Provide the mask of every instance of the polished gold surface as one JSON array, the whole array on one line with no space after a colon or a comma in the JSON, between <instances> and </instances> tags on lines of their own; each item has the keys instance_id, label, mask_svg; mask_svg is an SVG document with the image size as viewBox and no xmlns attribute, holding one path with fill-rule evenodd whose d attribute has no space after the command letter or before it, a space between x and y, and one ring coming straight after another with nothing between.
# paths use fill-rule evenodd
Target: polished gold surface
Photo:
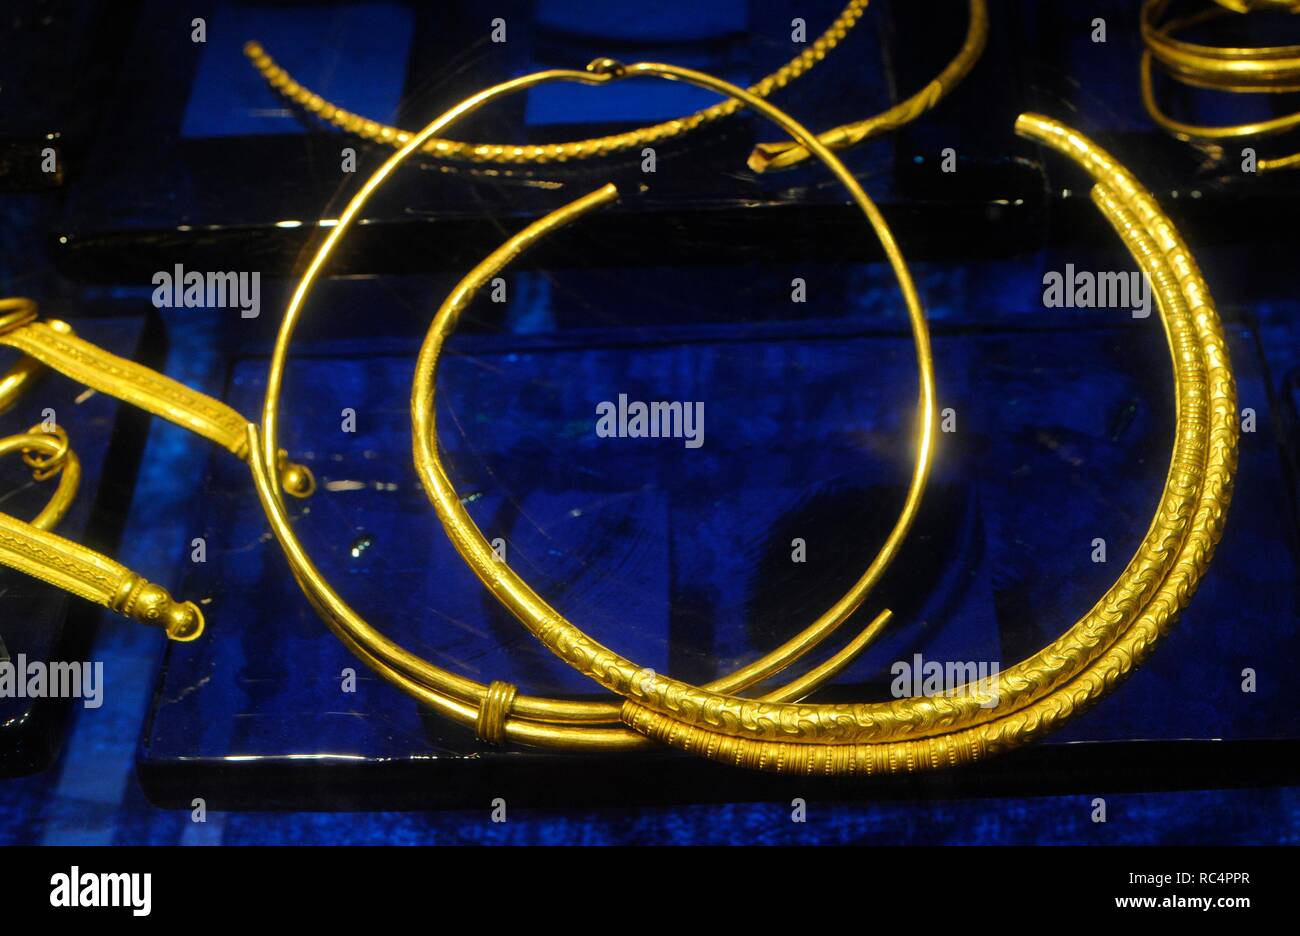
<instances>
[{"instance_id":1,"label":"polished gold surface","mask_svg":"<svg viewBox=\"0 0 1300 936\"><path fill-rule=\"evenodd\" d=\"M0 343L21 352L23 357L0 383L0 413L13 404L45 367L52 369L79 383L140 408L206 438L246 461L249 455L245 427L249 421L231 407L151 369L111 353L77 337L64 322L38 320L36 303L24 298L0 299ZM295 497L308 497L315 491L315 481L309 468L288 461L282 452L275 462L285 491Z\"/></svg>"},{"instance_id":2,"label":"polished gold surface","mask_svg":"<svg viewBox=\"0 0 1300 936\"><path fill-rule=\"evenodd\" d=\"M45 433L38 425L24 434L0 438L0 458L18 452L28 467L32 469L34 481L43 482L58 476L59 482L48 503L31 522L32 526L47 531L55 529L65 516L75 501L81 478L81 469L79 459L71 447L66 433L60 428L51 433Z\"/></svg>"},{"instance_id":3,"label":"polished gold surface","mask_svg":"<svg viewBox=\"0 0 1300 936\"><path fill-rule=\"evenodd\" d=\"M1300 13L1300 0L1213 0L1223 7L1238 13L1247 13L1255 11L1268 9L1285 11L1293 13Z\"/></svg>"},{"instance_id":4,"label":"polished gold surface","mask_svg":"<svg viewBox=\"0 0 1300 936\"><path fill-rule=\"evenodd\" d=\"M388 680L449 718L475 727L486 741L608 750L642 747L646 739L624 728L604 727L619 718L620 705L537 698L482 684L434 666L391 641L353 611L317 570L297 537L268 473L277 450L280 399L288 352L308 294L333 251L368 200L397 167L437 133L493 100L548 81L569 81L597 85L635 75L686 81L735 98L782 127L826 164L853 195L890 255L908 310L920 371L916 463L900 516L884 547L851 591L810 626L777 649L708 687L720 692L741 692L779 673L833 633L854 612L893 559L915 515L930 467L934 426L934 381L928 336L920 303L903 259L883 218L839 160L792 118L749 92L695 71L650 62L626 66L601 58L584 71L559 70L535 73L492 87L458 104L413 136L359 188L321 244L290 298L271 359L263 416L263 435L251 464L260 499L298 582L315 608L343 643ZM617 188L607 185L568 204L515 235L477 267L448 302L468 299L476 287L541 238L617 198ZM847 646L801 678L760 696L766 701L783 702L802 696L841 670L886 624L889 612L883 612ZM417 392L412 405L422 405Z\"/></svg>"},{"instance_id":5,"label":"polished gold surface","mask_svg":"<svg viewBox=\"0 0 1300 936\"><path fill-rule=\"evenodd\" d=\"M1246 141L1277 136L1300 128L1300 111L1268 119L1223 126L1194 125L1167 116L1156 99L1153 74L1155 63L1174 80L1199 88L1241 94L1261 93L1278 94L1300 91L1300 45L1247 48L1210 46L1179 40L1178 33L1220 17L1266 9L1300 11L1300 4L1290 0L1257 0L1253 2L1224 2L1185 16L1167 18L1170 0L1146 0L1141 10L1141 31L1145 47L1140 66L1141 92L1145 108L1156 123L1177 138L1197 144L1221 157L1223 140ZM1259 172L1300 167L1300 152L1288 155L1257 160Z\"/></svg>"},{"instance_id":6,"label":"polished gold surface","mask_svg":"<svg viewBox=\"0 0 1300 936\"><path fill-rule=\"evenodd\" d=\"M685 134L740 111L742 104L732 97L697 113L636 130L592 139L553 144L523 145L466 143L434 137L421 144L425 154L453 160L526 165L587 159L638 148ZM911 97L873 117L834 128L821 136L822 143L830 149L846 148L897 129L931 109L964 78L983 52L988 32L986 0L969 0L969 25L967 37L958 54L932 82ZM403 147L412 136L409 132L374 121L341 108L299 84L255 41L246 42L244 53L269 85L293 105L347 133L395 147ZM869 0L851 0L827 30L798 56L748 89L755 97L766 98L804 74L834 49L861 18ZM793 166L809 158L810 150L798 144L759 145L749 159L750 167L759 172Z\"/></svg>"},{"instance_id":7,"label":"polished gold surface","mask_svg":"<svg viewBox=\"0 0 1300 936\"><path fill-rule=\"evenodd\" d=\"M40 362L24 355L0 377L0 416L9 411L17 402L47 370Z\"/></svg>"},{"instance_id":8,"label":"polished gold surface","mask_svg":"<svg viewBox=\"0 0 1300 936\"><path fill-rule=\"evenodd\" d=\"M80 477L80 466L61 426L48 435L34 429L27 434L0 441L0 455L17 449L39 482L61 474L61 481L51 502L31 524L0 514L0 563L138 621L162 628L172 640L189 641L201 635L205 620L195 604L175 602L164 588L149 582L110 559L50 532L71 505ZM54 370L77 382L163 418L217 444L246 461L250 456L246 419L230 407L149 368L110 353L77 337L65 322L39 320L36 303L24 297L0 298L0 343L21 353L21 358L0 380L0 413L12 407L46 369ZM293 497L309 497L315 491L315 478L307 467L290 462L282 451L274 461L282 489Z\"/></svg>"},{"instance_id":9,"label":"polished gold surface","mask_svg":"<svg viewBox=\"0 0 1300 936\"><path fill-rule=\"evenodd\" d=\"M81 469L65 433L41 433L37 427L26 434L0 439L0 456L20 452L38 480L46 480L58 474L61 480L47 507L29 524L0 512L0 563L79 597L148 625L161 627L172 640L183 641L195 640L203 631L204 619L196 604L175 602L165 589L148 581L103 555L50 532L64 516L75 498Z\"/></svg>"},{"instance_id":10,"label":"polished gold surface","mask_svg":"<svg viewBox=\"0 0 1300 936\"><path fill-rule=\"evenodd\" d=\"M436 438L434 394L439 353L469 290L477 287L475 273L457 287L439 311L422 351L413 392L413 433L420 477L453 543L490 591L546 646L585 676L628 699L622 717L639 731L669 745L742 766L779 772L868 774L929 769L970 762L1037 737L1104 693L1141 661L1187 603L1222 533L1236 463L1237 433L1235 390L1218 316L1189 251L1150 194L1106 152L1064 124L1027 113L1017 120L1017 132L1069 155L1095 178L1093 198L1152 282L1172 353L1177 393L1175 444L1170 470L1149 531L1121 575L1087 615L1037 653L990 678L963 686L950 695L877 702L818 705L752 700L691 685L647 670L591 639L529 587L492 549L464 508L441 463Z\"/></svg>"},{"instance_id":11,"label":"polished gold surface","mask_svg":"<svg viewBox=\"0 0 1300 936\"><path fill-rule=\"evenodd\" d=\"M915 94L873 117L843 125L819 134L818 140L829 149L838 150L852 147L907 125L932 109L963 80L980 58L987 43L988 19L986 0L970 0L967 33L963 44L956 55L935 78ZM812 155L803 145L789 142L759 144L750 155L747 165L756 172L787 168L798 164Z\"/></svg>"}]
</instances>

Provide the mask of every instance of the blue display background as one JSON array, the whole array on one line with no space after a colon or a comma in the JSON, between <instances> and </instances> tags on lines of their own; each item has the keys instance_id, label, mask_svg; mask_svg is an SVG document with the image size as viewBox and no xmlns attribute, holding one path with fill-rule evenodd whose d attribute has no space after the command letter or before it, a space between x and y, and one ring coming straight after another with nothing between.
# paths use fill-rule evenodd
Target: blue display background
<instances>
[{"instance_id":1,"label":"blue display background","mask_svg":"<svg viewBox=\"0 0 1300 936\"><path fill-rule=\"evenodd\" d=\"M526 521L515 517L509 535L525 574L615 645L686 675L737 659L790 622L766 621L762 545L789 540L783 518L809 516L818 497L868 526L891 517L909 458L903 447L914 369L886 272L871 265L830 264L512 275L510 305L471 316L444 373L444 434L457 476L483 522L508 522L508 493L523 492ZM1093 794L954 800L919 792L914 800L821 802L811 789L808 824L791 824L786 803L511 811L509 823L492 824L487 809L425 813L211 811L205 824L145 800L134 764L294 751L380 757L428 754L432 731L406 698L368 678L356 709L333 713L319 703L348 657L293 592L253 506L242 467L176 428L154 424L119 557L132 566L164 569L209 605L211 631L203 643L165 654L158 634L105 615L94 651L114 676L104 709L76 712L63 759L45 774L5 782L0 841L128 843L574 842L721 843L1300 842L1300 787L1148 793L1107 793L1108 823L1091 822ZM911 648L961 645L971 657L1034 648L1083 611L1115 572L1086 562L1092 536L1107 536L1113 556L1125 558L1144 528L1167 461L1171 422L1167 355L1155 321L1136 323L1110 313L1044 313L1040 274L1070 261L1101 270L1128 265L1117 250L1067 246L1023 257L916 265L935 335L942 405L955 406L962 428L947 442L903 576L880 595L905 612L886 641L848 677L879 691L881 664ZM1292 255L1257 245L1205 250L1189 231L1228 323L1243 405L1258 411L1259 432L1243 438L1242 475L1224 543L1190 610L1152 660L1118 691L1048 743L1128 738L1295 737L1297 712L1286 694L1297 663L1296 413L1300 405L1300 341ZM302 527L353 598L426 650L556 691L587 688L517 632L453 558L410 477L404 392L417 333L450 283L383 281L323 286L315 314L341 322L336 338L308 332L290 387L288 442L328 480L386 480L397 490L321 494ZM258 111L279 106L245 66L238 45L254 35L307 82L362 113L388 120L401 97L408 23L396 5L289 10L218 4L181 129L197 144L213 136L299 131ZM251 338L220 312L167 314L171 375L254 411L272 314ZM621 393L724 399L698 465L667 448L602 450L584 429L593 401ZM1121 60L1136 61L1136 37L1119 27L1104 48L1079 31L1060 34L1060 78L1088 75L1079 121L1103 133L1149 130ZM849 561L815 584L784 582L801 618L855 567ZM363 437L327 447L343 405L359 407ZM795 317L784 298L794 274L814 284L812 305ZM528 121L564 123L564 102L530 99ZM662 99L632 95L618 113L629 120L661 112ZM709 621L709 633L670 633L676 607ZM1260 692L1246 700L1229 677L1249 665L1261 671ZM198 533L213 541L209 567L189 569L189 542ZM729 3L721 20L689 20L710 36L744 19ZM1008 153L1014 145L1002 126L969 145ZM333 49L344 33L348 53L321 57L299 39L310 34ZM147 292L112 296L87 288L83 303L147 301ZM572 28L563 8L541 5L553 28ZM375 541L359 562L347 560L361 533ZM284 283L269 285L264 309L280 308ZM0 256L0 281L15 289L16 271ZM734 77L750 73L746 61L716 63ZM878 536L853 536L866 558ZM1036 3L1013 25L1029 31ZM1144 179L1164 167L1133 163ZM528 61L551 65L541 44ZM910 131L927 140L934 122Z\"/></svg>"},{"instance_id":2,"label":"blue display background","mask_svg":"<svg viewBox=\"0 0 1300 936\"><path fill-rule=\"evenodd\" d=\"M299 10L222 4L210 18L208 39L202 51L181 126L181 137L198 138L305 132L303 123L250 67L242 51L245 41L258 40L283 67L308 87L346 109L383 122L393 122L401 96L411 35L410 10L394 3L372 3L320 8L307 17Z\"/></svg>"}]
</instances>

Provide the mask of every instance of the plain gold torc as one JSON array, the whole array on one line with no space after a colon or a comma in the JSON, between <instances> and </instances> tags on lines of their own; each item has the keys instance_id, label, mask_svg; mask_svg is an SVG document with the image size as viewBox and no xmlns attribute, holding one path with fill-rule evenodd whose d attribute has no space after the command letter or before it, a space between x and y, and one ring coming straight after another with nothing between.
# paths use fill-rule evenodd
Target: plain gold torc
<instances>
[{"instance_id":1,"label":"plain gold torc","mask_svg":"<svg viewBox=\"0 0 1300 936\"><path fill-rule=\"evenodd\" d=\"M731 693L744 691L778 674L831 635L860 605L894 558L916 514L931 463L934 422L934 381L929 339L920 302L906 266L883 217L842 163L805 128L779 109L747 91L698 71L650 62L625 66L603 58L584 71L554 70L527 75L488 89L461 102L413 136L359 188L319 247L289 301L271 359L260 440L251 463L258 492L272 528L299 583L315 608L343 643L383 677L447 717L473 727L485 741L616 751L644 746L647 739L618 724L621 705L531 697L504 683L482 684L436 666L397 645L353 611L314 565L296 534L270 475L279 439L280 399L290 345L309 293L334 249L369 199L397 167L441 131L491 101L545 82L563 81L599 85L636 76L685 81L736 99L778 125L822 161L848 190L884 246L904 298L918 358L919 400L915 466L900 515L880 552L849 592L808 627L762 658L710 684L712 691ZM479 267L475 276L499 267L540 238L617 197L614 186L605 186L569 204L520 232ZM759 697L774 703L800 698L842 670L874 637L889 620L885 611L841 650L793 681Z\"/></svg>"}]
</instances>

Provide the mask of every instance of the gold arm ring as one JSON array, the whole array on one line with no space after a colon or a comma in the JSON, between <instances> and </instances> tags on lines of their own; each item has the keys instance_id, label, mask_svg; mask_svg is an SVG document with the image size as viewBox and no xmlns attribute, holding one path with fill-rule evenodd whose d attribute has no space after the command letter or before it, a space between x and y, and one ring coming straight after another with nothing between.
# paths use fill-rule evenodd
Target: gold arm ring
<instances>
[{"instance_id":1,"label":"gold arm ring","mask_svg":"<svg viewBox=\"0 0 1300 936\"><path fill-rule=\"evenodd\" d=\"M1298 0L1216 0L1219 4L1192 14L1166 20L1170 0L1145 0L1141 12L1140 28L1145 47L1140 64L1140 87L1144 107L1157 125L1180 140L1198 143L1221 154L1223 141L1273 137L1300 128L1300 112L1244 123L1224 126L1192 125L1169 116L1160 106L1155 93L1153 73L1156 63L1170 78L1192 87L1231 93L1264 93L1275 94L1300 92L1300 45L1247 48L1210 46L1177 39L1175 33L1211 19L1265 9L1300 11ZM1259 172L1300 167L1300 152L1288 155L1257 160L1256 167Z\"/></svg>"}]
</instances>

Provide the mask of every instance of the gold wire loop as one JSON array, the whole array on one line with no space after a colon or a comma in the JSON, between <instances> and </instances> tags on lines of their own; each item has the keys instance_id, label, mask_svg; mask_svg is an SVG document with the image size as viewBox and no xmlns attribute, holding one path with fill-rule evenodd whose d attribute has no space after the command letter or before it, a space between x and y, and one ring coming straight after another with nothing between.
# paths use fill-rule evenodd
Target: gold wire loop
<instances>
[{"instance_id":1,"label":"gold wire loop","mask_svg":"<svg viewBox=\"0 0 1300 936\"><path fill-rule=\"evenodd\" d=\"M67 434L60 428L56 433L50 433L37 426L25 433L0 439L0 456L18 452L28 467L32 469L34 480L42 483L58 475L60 479L55 491L47 504L30 524L37 529L52 530L61 522L75 501L81 478L81 465L69 442Z\"/></svg>"},{"instance_id":2,"label":"gold wire loop","mask_svg":"<svg viewBox=\"0 0 1300 936\"><path fill-rule=\"evenodd\" d=\"M21 454L24 462L33 472L33 478L39 482L48 480L56 475L62 470L71 451L69 438L67 433L62 426L56 426L50 430L39 424L27 430L29 435L43 435L55 439L59 446L52 452L43 452L34 448L23 449Z\"/></svg>"},{"instance_id":3,"label":"gold wire loop","mask_svg":"<svg viewBox=\"0 0 1300 936\"><path fill-rule=\"evenodd\" d=\"M515 699L518 694L518 686L502 681L494 681L489 684L487 692L480 706L475 726L475 732L477 737L487 743L497 746L503 745L506 740L505 723Z\"/></svg>"}]
</instances>

